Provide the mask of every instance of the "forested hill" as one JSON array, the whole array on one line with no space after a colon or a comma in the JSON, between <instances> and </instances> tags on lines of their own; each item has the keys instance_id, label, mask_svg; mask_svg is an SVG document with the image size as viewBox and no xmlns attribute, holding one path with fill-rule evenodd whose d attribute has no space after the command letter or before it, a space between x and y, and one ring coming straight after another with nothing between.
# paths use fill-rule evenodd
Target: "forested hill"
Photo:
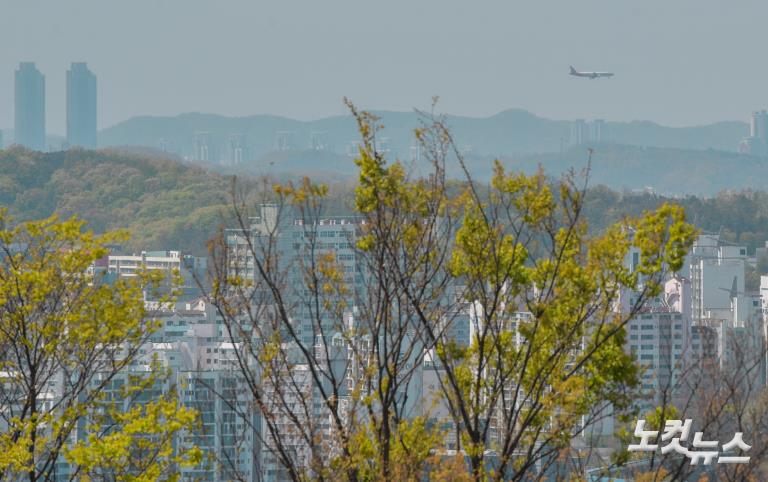
<instances>
[{"instance_id":1,"label":"forested hill","mask_svg":"<svg viewBox=\"0 0 768 482\"><path fill-rule=\"evenodd\" d=\"M598 230L627 216L637 216L666 202L679 204L685 208L688 220L705 232L720 233L726 241L747 246L750 253L757 247L762 247L768 239L768 192L760 190L723 191L712 197L685 196L681 197L667 197L652 193L622 192L601 185L592 187L588 193L585 211L591 227Z\"/></svg>"},{"instance_id":2,"label":"forested hill","mask_svg":"<svg viewBox=\"0 0 768 482\"><path fill-rule=\"evenodd\" d=\"M76 150L48 153L34 152L19 148L0 150L0 205L8 208L11 215L18 220L38 219L57 213L66 217L74 214L84 219L96 232L127 227L132 233L131 247L147 249L178 248L198 253L204 250L205 240L212 235L220 221L219 215L227 196L230 183L225 177L210 173L201 168L183 164L172 160L154 159L141 155L104 151L88 151Z\"/></svg>"},{"instance_id":3,"label":"forested hill","mask_svg":"<svg viewBox=\"0 0 768 482\"><path fill-rule=\"evenodd\" d=\"M14 148L0 151L0 205L8 208L12 216L19 220L44 218L55 212L63 216L75 214L84 219L97 231L125 228L131 231L133 237L129 249L180 249L199 254L205 253L205 244L220 225L230 223L221 216L227 213L226 203L230 187L230 178L176 160L153 158L151 153L70 150L65 152L43 153ZM659 194L614 190L617 186L607 187L596 185L590 190L586 211L591 225L598 229L627 215L635 215L668 201L679 203L686 208L690 220L703 230L723 233L730 241L742 243L753 249L768 240L768 193L763 190L744 190L724 192L711 197L666 197ZM332 203L335 209L348 204L352 190L351 183L334 185ZM350 161L347 177L353 178L355 170Z\"/></svg>"}]
</instances>

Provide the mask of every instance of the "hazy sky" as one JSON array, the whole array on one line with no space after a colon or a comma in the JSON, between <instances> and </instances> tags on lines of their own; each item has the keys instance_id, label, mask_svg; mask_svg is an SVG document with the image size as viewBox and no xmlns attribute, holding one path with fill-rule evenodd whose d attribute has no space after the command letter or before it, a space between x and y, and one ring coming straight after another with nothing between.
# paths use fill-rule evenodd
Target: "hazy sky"
<instances>
[{"instance_id":1,"label":"hazy sky","mask_svg":"<svg viewBox=\"0 0 768 482\"><path fill-rule=\"evenodd\" d=\"M481 117L515 106L551 118L602 117L613 120L649 119L673 126L748 118L751 109L768 107L768 70L765 21L768 17L766 0L556 0L217 0L4 0L0 6L0 127L13 127L13 72L19 61L35 61L47 80L47 125L50 133L64 132L65 72L70 61L87 61L99 80L99 126L103 128L135 115L171 115L193 111L238 115L264 113L311 119L343 113L342 97L346 95L365 108L401 110L427 106L432 95L440 95L442 111ZM567 75L570 63L582 70L612 70L617 77L606 80L577 79Z\"/></svg>"}]
</instances>

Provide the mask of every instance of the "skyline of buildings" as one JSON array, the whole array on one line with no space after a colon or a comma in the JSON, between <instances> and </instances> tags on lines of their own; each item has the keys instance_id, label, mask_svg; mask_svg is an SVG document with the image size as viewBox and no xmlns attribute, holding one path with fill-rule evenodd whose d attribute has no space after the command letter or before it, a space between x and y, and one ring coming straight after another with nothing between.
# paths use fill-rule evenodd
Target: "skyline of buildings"
<instances>
[{"instance_id":1,"label":"skyline of buildings","mask_svg":"<svg viewBox=\"0 0 768 482\"><path fill-rule=\"evenodd\" d=\"M46 88L45 75L38 70L34 62L20 62L15 74L14 105L14 121L13 143L34 150L45 151L52 147L47 144L46 117ZM72 62L66 73L66 136L61 148L79 147L93 149L97 147L97 76L89 70L86 62ZM2 132L0 130L0 148L4 147Z\"/></svg>"},{"instance_id":2,"label":"skyline of buildings","mask_svg":"<svg viewBox=\"0 0 768 482\"><path fill-rule=\"evenodd\" d=\"M59 149L58 141L46 140L46 92L45 77L34 62L20 62L15 77L15 123L13 132L0 132L0 148L16 143L35 150L55 150ZM97 77L88 67L87 62L72 62L66 73L66 133L59 147L63 150L73 147L92 149L98 147L97 100ZM189 150L163 136L153 144L163 152L172 152L190 160L227 166L235 166L259 158L259 147L253 146L248 133L236 130L226 134L220 140L221 134L204 128L193 133L191 145L192 156L184 155ZM560 142L560 151L567 147L622 142L614 138L613 123L599 118L593 120L577 119L570 122L569 133L564 135ZM768 157L768 113L765 109L752 112L749 124L749 133L735 146L738 152L759 157ZM273 151L303 149L303 145L295 145L293 131L279 130L273 133ZM308 150L327 150L330 146L326 132L312 131L308 135L309 139ZM128 145L146 145L139 142Z\"/></svg>"},{"instance_id":3,"label":"skyline of buildings","mask_svg":"<svg viewBox=\"0 0 768 482\"><path fill-rule=\"evenodd\" d=\"M762 157L768 156L768 112L765 110L759 110L752 113L750 120L750 130L749 135L743 138L739 146L739 152Z\"/></svg>"},{"instance_id":4,"label":"skyline of buildings","mask_svg":"<svg viewBox=\"0 0 768 482\"><path fill-rule=\"evenodd\" d=\"M277 454L275 431L299 466L309 467L311 452L303 431L308 425L319 439L333 441L336 429L309 373L313 363L335 373L339 384L339 404L354 407L363 378L359 357L371 350L371 337L365 333L366 307L355 300L366 300L371 276L355 245L365 227L359 217L328 214L313 218L282 214L276 205L262 204L246 230L226 230L227 274L253 282L253 291L244 297L259 309L259 276L255 261L265 253L251 250L247 246L271 246L280 255L275 261L290 325L295 331L295 337L280 334L290 363L267 373L243 355L247 343L259 348L258 338L268 341L275 332L266 314L258 331L235 332L190 278L206 272L206 260L173 250L121 254L118 246L92 266L90 275L101 273L105 282L134 277L138 268L180 274L185 281L182 295L171 305L143 295L148 316L158 321L158 329L140 348L140 357L118 375L108 392L109 399L121 402L126 411L133 405L118 390L133 377L147 376L156 362L168 373L145 397L174 393L185 406L199 410L200 422L195 430L182 434L174 441L176 448L192 442L206 454L197 466L180 469L183 479L208 480L278 481L288 478ZM702 234L697 238L680 273L670 276L660 293L627 323L624 350L636 360L641 376L636 406L643 412L670 400L683 400L690 394L689 377L702 367L717 366L724 374L742 356L756 361L754 371L745 382L764 388L766 377L765 349L768 315L768 277L762 277L760 293L743 293L746 267L757 262L742 246L731 245L718 235ZM416 341L407 363L414 368L404 379L397 401L405 418L426 416L430 422L449 428L441 450L454 451L459 449L447 407L440 397L440 382L446 375L433 349ZM350 288L345 311L313 307L312 297L306 293L305 268L313 260L329 257L337 261L340 281ZM444 340L466 348L483 321L475 301L464 297L458 285L450 294L461 301L438 321ZM607 416L589 424L591 437L604 442L618 426L606 406ZM527 341L519 329L534 318L529 311L515 311L506 327L520 347ZM266 404L257 405L243 377L243 362L260 378ZM499 443L504 414L500 408L489 429L488 444ZM623 290L616 311L626 315L639 292ZM640 266L641 252L633 247L622 262L632 273ZM61 460L57 465L55 480L71 480L73 467ZM311 363L296 355L299 345L317 354ZM55 401L60 386L51 384L45 396ZM89 434L85 424L72 435L79 441ZM302 407L293 413L291 407Z\"/></svg>"},{"instance_id":5,"label":"skyline of buildings","mask_svg":"<svg viewBox=\"0 0 768 482\"><path fill-rule=\"evenodd\" d=\"M684 405L695 397L698 382L709 383L711 373L734 374L746 366L752 367L748 376L734 375L733 379L752 391L767 385L766 336L768 296L768 277L761 278L761 292L744 293L746 268L756 264L756 258L747 254L746 247L729 244L720 235L702 234L696 239L682 270L667 279L660 294L648 301L643 309L627 323L624 348L637 362L641 384L634 405L642 414L663 403ZM339 340L339 350L345 347L344 327L331 317L317 316L306 310L301 272L308 253L317 250L317 257L332 255L352 292L362 293L366 290L368 273L353 247L359 233L359 220L354 217L325 216L311 221L279 218L276 206L262 204L260 213L251 219L250 231L229 230L227 239L229 257L234 260L231 274L256 282L259 278L246 238L256 247L268 243L264 240L274 236L274 250L281 254L277 270L285 273L283 293L287 305L296 308L289 315L296 334L295 343L314 348L316 353L326 352L317 348L322 332L327 339ZM439 403L433 405L443 371L429 347L417 348L413 358L414 374L403 386L403 412L409 417L427 415L431 423L451 427L447 409ZM474 302L467 300L456 313L445 314L444 335L459 346L468 346L480 321ZM280 466L271 451L270 433L262 426L263 445L256 464L265 480L279 480ZM589 437L605 440L619 426L606 407L608 415L588 424ZM640 292L623 290L616 310L627 316ZM364 310L350 298L344 324L356 327ZM513 332L517 343L526 343L518 330L520 325L531 318L531 313L522 311L508 329ZM638 269L641 257L639 249L632 248L623 263L632 272ZM309 447L303 442L295 440L291 448L302 465ZM286 435L300 429L294 420L280 418L279 426L286 427ZM450 450L457 448L450 428L443 448ZM283 383L288 385L301 377L286 372ZM492 426L489 432L489 444L502 429ZM345 392L341 398L349 405L354 404L353 395ZM323 407L319 400L311 397L306 404L315 407ZM327 415L320 409L311 415L319 421ZM331 428L322 428L323 437L333 438Z\"/></svg>"}]
</instances>

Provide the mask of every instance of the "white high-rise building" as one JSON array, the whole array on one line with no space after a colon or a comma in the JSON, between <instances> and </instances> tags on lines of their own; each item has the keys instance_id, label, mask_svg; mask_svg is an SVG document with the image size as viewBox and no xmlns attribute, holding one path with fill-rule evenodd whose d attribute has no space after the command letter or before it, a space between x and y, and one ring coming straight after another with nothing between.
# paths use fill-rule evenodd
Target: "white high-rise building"
<instances>
[{"instance_id":1,"label":"white high-rise building","mask_svg":"<svg viewBox=\"0 0 768 482\"><path fill-rule=\"evenodd\" d=\"M750 121L750 129L749 136L743 138L739 147L740 152L751 155L762 157L768 156L768 112L764 110L753 112Z\"/></svg>"},{"instance_id":2,"label":"white high-rise building","mask_svg":"<svg viewBox=\"0 0 768 482\"><path fill-rule=\"evenodd\" d=\"M724 244L719 235L702 234L695 241L692 249L687 258L681 274L691 280L692 298L692 317L695 323L705 318L730 318L732 293L744 293L744 287L747 259L747 251L745 246L736 246Z\"/></svg>"},{"instance_id":3,"label":"white high-rise building","mask_svg":"<svg viewBox=\"0 0 768 482\"><path fill-rule=\"evenodd\" d=\"M659 405L664 398L672 396L678 390L681 375L688 364L690 353L691 322L690 303L690 283L686 278L676 277L669 280L665 285L663 294L654 302L649 304L634 318L627 325L628 341L626 347L642 368L641 375L641 390L643 397L638 402L638 407L642 413Z\"/></svg>"}]
</instances>

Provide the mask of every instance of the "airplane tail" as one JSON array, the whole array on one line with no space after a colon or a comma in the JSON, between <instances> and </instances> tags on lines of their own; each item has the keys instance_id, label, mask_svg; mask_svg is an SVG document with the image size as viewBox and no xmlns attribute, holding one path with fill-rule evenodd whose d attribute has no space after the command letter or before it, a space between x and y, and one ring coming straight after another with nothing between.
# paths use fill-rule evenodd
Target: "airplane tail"
<instances>
[{"instance_id":1,"label":"airplane tail","mask_svg":"<svg viewBox=\"0 0 768 482\"><path fill-rule=\"evenodd\" d=\"M572 65L571 67L570 65L570 74L574 74L577 73L577 72Z\"/></svg>"}]
</instances>

